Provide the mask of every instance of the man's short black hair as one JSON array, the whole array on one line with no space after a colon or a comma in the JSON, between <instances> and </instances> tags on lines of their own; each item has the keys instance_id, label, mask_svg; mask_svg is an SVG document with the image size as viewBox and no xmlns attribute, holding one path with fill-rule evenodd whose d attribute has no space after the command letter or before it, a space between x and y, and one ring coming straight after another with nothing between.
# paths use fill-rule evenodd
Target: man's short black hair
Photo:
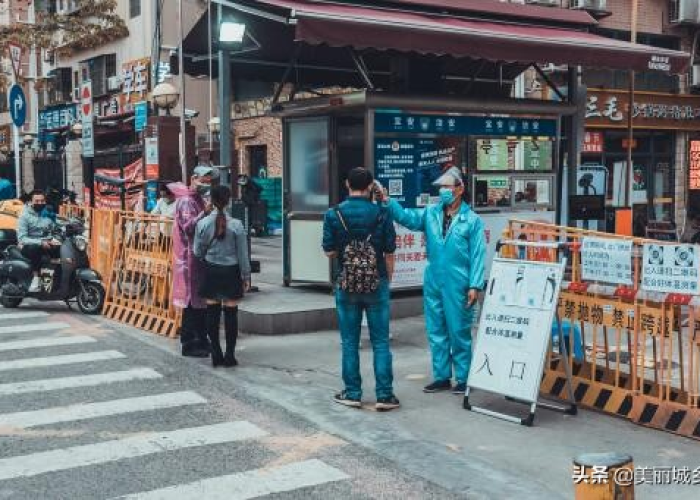
<instances>
[{"instance_id":1,"label":"man's short black hair","mask_svg":"<svg viewBox=\"0 0 700 500\"><path fill-rule=\"evenodd\" d=\"M350 189L354 191L363 191L369 187L373 183L374 179L372 173L368 170L361 167L357 167L352 169L349 173L347 178Z\"/></svg>"}]
</instances>

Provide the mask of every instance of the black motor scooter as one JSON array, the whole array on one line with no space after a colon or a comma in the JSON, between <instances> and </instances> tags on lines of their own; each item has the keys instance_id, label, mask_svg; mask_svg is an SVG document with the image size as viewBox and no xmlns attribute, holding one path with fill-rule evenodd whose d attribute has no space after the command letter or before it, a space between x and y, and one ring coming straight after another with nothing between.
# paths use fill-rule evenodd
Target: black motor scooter
<instances>
[{"instance_id":1,"label":"black motor scooter","mask_svg":"<svg viewBox=\"0 0 700 500\"><path fill-rule=\"evenodd\" d=\"M0 305L6 308L17 308L25 298L32 298L41 301L65 301L69 308L74 301L82 313L94 315L100 313L104 304L105 292L99 273L90 268L87 253L87 239L83 236L84 226L82 222L75 220L60 222L52 233L47 235L60 242L60 259L43 258L40 270L40 289L36 292L29 292L33 276L32 264L22 254L18 246L10 246L3 251L0 263Z\"/></svg>"}]
</instances>

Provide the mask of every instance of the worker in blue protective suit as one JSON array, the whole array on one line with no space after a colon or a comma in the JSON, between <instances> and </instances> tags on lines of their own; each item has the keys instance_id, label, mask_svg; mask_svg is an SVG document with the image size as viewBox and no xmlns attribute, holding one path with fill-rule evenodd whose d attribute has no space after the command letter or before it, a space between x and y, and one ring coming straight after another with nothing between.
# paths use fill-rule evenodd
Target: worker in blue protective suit
<instances>
[{"instance_id":1,"label":"worker in blue protective suit","mask_svg":"<svg viewBox=\"0 0 700 500\"><path fill-rule=\"evenodd\" d=\"M485 280L484 267L486 245L483 221L462 199L464 185L460 170L454 167L441 175L433 184L439 186L440 202L421 210L404 210L396 200L389 200L387 193L383 193L384 201L395 221L410 230L425 232L428 264L424 276L424 310L427 334L432 356L433 381L423 391L429 393L452 390L456 394L464 393L472 359L472 341L471 328L478 291L483 289ZM456 385L452 387L453 364Z\"/></svg>"}]
</instances>

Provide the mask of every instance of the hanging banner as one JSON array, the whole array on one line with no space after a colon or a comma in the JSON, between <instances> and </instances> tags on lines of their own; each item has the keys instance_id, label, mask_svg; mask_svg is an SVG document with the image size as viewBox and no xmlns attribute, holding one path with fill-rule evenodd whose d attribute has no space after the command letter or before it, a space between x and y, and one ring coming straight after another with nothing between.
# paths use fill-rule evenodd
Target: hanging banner
<instances>
[{"instance_id":1,"label":"hanging banner","mask_svg":"<svg viewBox=\"0 0 700 500\"><path fill-rule=\"evenodd\" d=\"M496 258L493 263L484 301L474 354L468 379L468 386L515 398L522 401L537 402L547 349L549 344L554 313L558 303L559 293L565 263L548 263Z\"/></svg>"},{"instance_id":2,"label":"hanging banner","mask_svg":"<svg viewBox=\"0 0 700 500\"><path fill-rule=\"evenodd\" d=\"M642 283L641 288L646 291L668 293L676 293L694 295L700 295L699 283L700 277L700 246L672 244L652 244L646 243L643 247L642 274Z\"/></svg>"},{"instance_id":3,"label":"hanging banner","mask_svg":"<svg viewBox=\"0 0 700 500\"><path fill-rule=\"evenodd\" d=\"M688 167L689 173L689 190L700 190L700 140L691 140L689 143L689 163Z\"/></svg>"},{"instance_id":4,"label":"hanging banner","mask_svg":"<svg viewBox=\"0 0 700 500\"><path fill-rule=\"evenodd\" d=\"M143 172L143 163L142 159L138 159L123 169L124 180L126 180L125 209L129 211L142 211L144 199L143 186L144 181ZM100 208L117 210L121 210L121 196L119 187L113 184L95 181L95 208ZM121 179L121 172L119 168L108 167L95 169L95 174L116 179Z\"/></svg>"},{"instance_id":5,"label":"hanging banner","mask_svg":"<svg viewBox=\"0 0 700 500\"><path fill-rule=\"evenodd\" d=\"M158 141L158 137L148 137L144 139L144 145L146 164L145 178L148 180L157 180L159 177L159 164Z\"/></svg>"},{"instance_id":6,"label":"hanging banner","mask_svg":"<svg viewBox=\"0 0 700 500\"><path fill-rule=\"evenodd\" d=\"M582 276L583 281L593 281L625 285L633 285L632 260L632 240L618 240L605 238L583 237L581 252Z\"/></svg>"},{"instance_id":7,"label":"hanging banner","mask_svg":"<svg viewBox=\"0 0 700 500\"><path fill-rule=\"evenodd\" d=\"M93 118L94 114L93 105L92 82L90 80L83 82L80 88L80 108L82 119L82 144L84 157L94 157L95 146L94 141L94 135Z\"/></svg>"}]
</instances>

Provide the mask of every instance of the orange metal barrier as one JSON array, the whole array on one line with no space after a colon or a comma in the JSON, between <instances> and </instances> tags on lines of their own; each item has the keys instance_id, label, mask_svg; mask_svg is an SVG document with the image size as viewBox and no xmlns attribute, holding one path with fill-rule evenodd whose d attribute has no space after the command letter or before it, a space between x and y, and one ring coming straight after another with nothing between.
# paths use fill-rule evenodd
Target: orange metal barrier
<instances>
[{"instance_id":1,"label":"orange metal barrier","mask_svg":"<svg viewBox=\"0 0 700 500\"><path fill-rule=\"evenodd\" d=\"M117 212L116 223L110 228L117 233L111 232L106 239L114 242L110 259L111 271L107 276L107 296L103 313L107 317L162 335L173 337L177 335L181 314L173 307L171 298L172 286L172 220L141 213L123 213Z\"/></svg>"},{"instance_id":2,"label":"orange metal barrier","mask_svg":"<svg viewBox=\"0 0 700 500\"><path fill-rule=\"evenodd\" d=\"M652 240L515 220L510 222L504 237L526 241L566 241L571 249L565 282L562 287L558 312L565 334L563 341L567 342L569 365L574 376L574 391L577 402L583 406L629 419L636 423L700 440L700 324L697 308L700 302L686 295L640 292L642 245ZM631 241L633 250L633 285L629 287L582 281L581 256L581 241L586 236ZM565 370L550 351L541 388L542 393L565 399ZM557 257L554 250L539 251L537 256L524 249L527 259L555 261ZM513 258L523 257L517 248L509 247L502 255Z\"/></svg>"}]
</instances>

